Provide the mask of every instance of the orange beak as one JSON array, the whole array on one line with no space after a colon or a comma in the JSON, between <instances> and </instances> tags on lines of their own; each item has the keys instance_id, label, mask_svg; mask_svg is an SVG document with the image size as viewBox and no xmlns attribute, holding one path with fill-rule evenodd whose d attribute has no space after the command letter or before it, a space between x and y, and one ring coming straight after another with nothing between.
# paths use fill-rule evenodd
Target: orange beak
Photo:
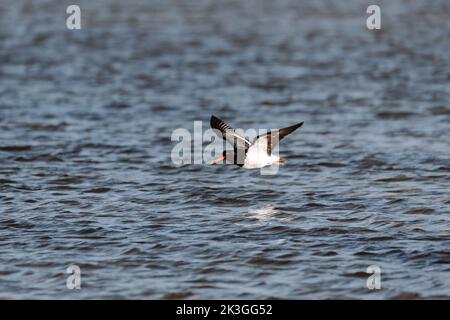
<instances>
[{"instance_id":1,"label":"orange beak","mask_svg":"<svg viewBox=\"0 0 450 320\"><path fill-rule=\"evenodd\" d=\"M216 164L224 160L225 158L223 155L215 159L210 163L212 164Z\"/></svg>"}]
</instances>

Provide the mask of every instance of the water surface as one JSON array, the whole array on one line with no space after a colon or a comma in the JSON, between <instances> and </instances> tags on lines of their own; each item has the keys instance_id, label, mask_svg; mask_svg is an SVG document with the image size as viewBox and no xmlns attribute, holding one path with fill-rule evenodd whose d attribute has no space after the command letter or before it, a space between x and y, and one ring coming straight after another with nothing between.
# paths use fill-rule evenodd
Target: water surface
<instances>
[{"instance_id":1,"label":"water surface","mask_svg":"<svg viewBox=\"0 0 450 320\"><path fill-rule=\"evenodd\" d=\"M58 1L6 1L0 8L0 298L38 299L171 298L248 298L331 299L450 298L450 83L450 7L446 1L408 1L382 2L382 31L370 31L365 28L367 1L194 1L79 1L82 12L82 30L70 31L65 28L66 3ZM212 113L241 128L277 128L304 121L304 126L284 140L279 151L286 162L277 175L263 177L258 170L202 164L175 167L170 160L172 130L183 127L193 131L193 120L203 120L205 131ZM72 263L81 266L82 290L67 290L65 269ZM378 265L382 272L382 290L367 290L367 266Z\"/></svg>"}]
</instances>

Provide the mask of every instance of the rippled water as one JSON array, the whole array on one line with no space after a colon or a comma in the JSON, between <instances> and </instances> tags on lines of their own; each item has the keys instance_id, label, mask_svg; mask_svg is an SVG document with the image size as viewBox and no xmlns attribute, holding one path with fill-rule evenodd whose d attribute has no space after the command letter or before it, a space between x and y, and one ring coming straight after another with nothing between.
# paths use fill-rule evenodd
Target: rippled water
<instances>
[{"instance_id":1,"label":"rippled water","mask_svg":"<svg viewBox=\"0 0 450 320\"><path fill-rule=\"evenodd\" d=\"M450 54L450 6L446 0L382 2L382 31L370 31L365 28L367 1L166 1L79 1L82 12L82 31L65 30L65 5L57 1L8 1L0 5L0 298L292 298L450 298ZM278 128L304 120L304 126L284 140L279 151L287 161L276 176L262 176L258 170L245 170L231 166L189 165L174 167L170 159L172 130L181 127L193 130L193 120L203 120L205 131L212 113L241 128ZM67 290L65 270L71 263L81 266L81 290ZM368 290L366 268L373 264L381 267L381 290Z\"/></svg>"}]
</instances>

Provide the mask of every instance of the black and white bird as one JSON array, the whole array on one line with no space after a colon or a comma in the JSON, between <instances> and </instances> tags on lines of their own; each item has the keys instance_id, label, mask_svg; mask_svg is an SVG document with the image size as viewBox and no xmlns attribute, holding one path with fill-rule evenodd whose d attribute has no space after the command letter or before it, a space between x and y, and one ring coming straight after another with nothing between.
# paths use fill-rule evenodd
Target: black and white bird
<instances>
[{"instance_id":1,"label":"black and white bird","mask_svg":"<svg viewBox=\"0 0 450 320\"><path fill-rule=\"evenodd\" d=\"M303 122L284 128L266 133L258 136L251 142L236 133L234 129L223 121L213 115L212 114L210 122L212 128L218 130L217 134L222 136L225 140L233 146L233 150L225 150L220 157L212 161L212 165L224 161L227 163L237 165L243 168L249 169L260 168L274 164L281 164L285 162L278 155L272 154L275 148L281 139L303 125Z\"/></svg>"}]
</instances>

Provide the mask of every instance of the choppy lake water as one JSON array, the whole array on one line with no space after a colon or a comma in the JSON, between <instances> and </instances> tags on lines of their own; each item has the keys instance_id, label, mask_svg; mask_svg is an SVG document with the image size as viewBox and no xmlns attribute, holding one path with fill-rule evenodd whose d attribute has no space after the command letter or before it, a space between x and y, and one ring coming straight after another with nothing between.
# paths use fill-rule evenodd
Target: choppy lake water
<instances>
[{"instance_id":1,"label":"choppy lake water","mask_svg":"<svg viewBox=\"0 0 450 320\"><path fill-rule=\"evenodd\" d=\"M157 1L79 1L82 13L82 30L66 30L66 3L58 1L6 1L0 7L0 298L130 298L149 299L172 298L279 298L302 299L331 298L450 298L450 4L446 1L382 1L382 31L369 31L365 26L367 1ZM212 113L241 128L278 128L304 120L304 126L284 140L279 150L286 163L275 176L262 176L258 170L244 170L233 166L187 165L176 168L171 162L172 130L182 127L192 130L194 120L203 120L205 131ZM73 263L81 267L81 290L66 289L66 268ZM381 267L381 290L368 290L366 268L372 264Z\"/></svg>"}]
</instances>

